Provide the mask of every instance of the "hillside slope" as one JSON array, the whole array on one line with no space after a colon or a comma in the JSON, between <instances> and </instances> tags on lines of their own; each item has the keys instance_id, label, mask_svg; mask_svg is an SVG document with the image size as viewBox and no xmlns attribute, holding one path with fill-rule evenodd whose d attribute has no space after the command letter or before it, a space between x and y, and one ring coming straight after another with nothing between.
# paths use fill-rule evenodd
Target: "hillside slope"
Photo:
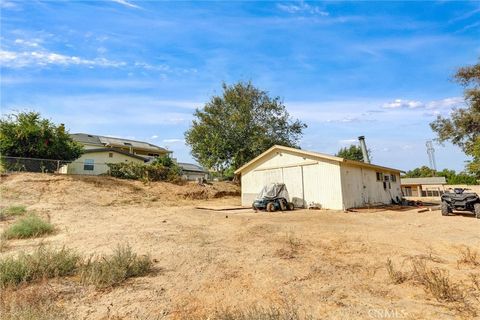
<instances>
[{"instance_id":1,"label":"hillside slope","mask_svg":"<svg viewBox=\"0 0 480 320\"><path fill-rule=\"evenodd\" d=\"M8 175L3 175L0 180L0 195L3 201L8 202L17 202L29 205L39 203L64 206L75 205L109 206L135 204L150 204L170 206L187 205L194 200L205 200L227 196L236 196L240 194L239 186L228 182L217 182L203 186L193 182L189 182L181 185L164 182L156 182L144 183L140 181L126 180L103 176L74 176L32 173L17 173Z\"/></svg>"}]
</instances>

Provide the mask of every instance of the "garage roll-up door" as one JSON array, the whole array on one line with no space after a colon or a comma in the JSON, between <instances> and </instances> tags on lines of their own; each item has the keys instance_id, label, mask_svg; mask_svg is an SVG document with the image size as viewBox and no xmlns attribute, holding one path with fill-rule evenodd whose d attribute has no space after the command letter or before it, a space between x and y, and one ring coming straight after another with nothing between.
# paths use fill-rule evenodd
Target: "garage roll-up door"
<instances>
[{"instance_id":1,"label":"garage roll-up door","mask_svg":"<svg viewBox=\"0 0 480 320\"><path fill-rule=\"evenodd\" d=\"M303 171L301 166L297 166L293 167L280 168L264 170L258 172L263 175L263 184L266 185L272 183L285 183L291 200L296 207L302 207L305 205L304 198L303 182L302 171Z\"/></svg>"},{"instance_id":2,"label":"garage roll-up door","mask_svg":"<svg viewBox=\"0 0 480 320\"><path fill-rule=\"evenodd\" d=\"M280 169L276 169L264 170L263 173L263 184L266 185L272 183L280 183L283 181L282 174L282 169L278 168Z\"/></svg>"},{"instance_id":3,"label":"garage roll-up door","mask_svg":"<svg viewBox=\"0 0 480 320\"><path fill-rule=\"evenodd\" d=\"M302 175L302 167L298 166L296 167L291 167L283 168L283 180L289 192L290 199L294 203L295 207L303 207L304 205L303 185L302 180L303 180Z\"/></svg>"}]
</instances>

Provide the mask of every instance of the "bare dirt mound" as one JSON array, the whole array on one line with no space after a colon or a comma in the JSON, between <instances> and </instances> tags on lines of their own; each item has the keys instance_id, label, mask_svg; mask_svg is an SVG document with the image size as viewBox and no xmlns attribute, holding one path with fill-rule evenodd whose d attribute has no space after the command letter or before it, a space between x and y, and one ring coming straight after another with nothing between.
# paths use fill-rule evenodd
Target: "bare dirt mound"
<instances>
[{"instance_id":1,"label":"bare dirt mound","mask_svg":"<svg viewBox=\"0 0 480 320\"><path fill-rule=\"evenodd\" d=\"M0 195L2 199L33 205L37 203L66 206L75 204L103 206L156 203L162 205L187 205L194 200L200 199L205 200L229 196L237 196L241 193L237 185L227 182L215 182L211 184L201 185L191 182L185 183L180 185L166 182L156 182L144 183L140 181L125 180L104 176L74 176L32 173L16 173L2 176L0 182Z\"/></svg>"}]
</instances>

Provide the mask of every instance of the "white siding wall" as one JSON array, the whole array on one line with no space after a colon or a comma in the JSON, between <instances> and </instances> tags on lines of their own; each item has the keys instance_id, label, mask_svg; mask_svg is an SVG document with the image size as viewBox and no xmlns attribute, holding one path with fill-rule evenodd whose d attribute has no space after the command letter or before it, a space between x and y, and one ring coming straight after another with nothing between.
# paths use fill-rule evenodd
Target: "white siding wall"
<instances>
[{"instance_id":1,"label":"white siding wall","mask_svg":"<svg viewBox=\"0 0 480 320\"><path fill-rule=\"evenodd\" d=\"M398 173L386 171L371 169L363 167L349 166L342 164L341 166L341 170L343 186L343 195L345 208L362 207L362 206L380 204L390 204L392 199L401 198L400 178ZM396 181L394 182L389 178L386 189L384 189L383 181L377 181L376 172L380 172L389 176L392 174L396 174Z\"/></svg>"},{"instance_id":2,"label":"white siding wall","mask_svg":"<svg viewBox=\"0 0 480 320\"><path fill-rule=\"evenodd\" d=\"M98 175L103 174L108 172L108 168L107 163L132 162L140 163L144 163L144 161L139 159L133 158L129 156L114 152L112 152L112 157L108 157L110 152L104 151L100 152L85 153L79 158L73 162L65 166L60 169L60 173L76 174L91 175ZM94 170L84 170L85 159L94 160Z\"/></svg>"},{"instance_id":3,"label":"white siding wall","mask_svg":"<svg viewBox=\"0 0 480 320\"><path fill-rule=\"evenodd\" d=\"M200 179L208 179L208 174L199 172L186 172L184 171L182 175L182 179L190 181L196 181Z\"/></svg>"},{"instance_id":4,"label":"white siding wall","mask_svg":"<svg viewBox=\"0 0 480 320\"><path fill-rule=\"evenodd\" d=\"M334 161L324 160L319 161L302 156L282 151L284 152L274 152L248 171L242 172L242 205L247 206L251 205L253 201L264 185L277 182L286 184L291 200L298 206L305 206L313 202L320 204L323 208L332 209L342 209L342 196L340 167L338 163Z\"/></svg>"},{"instance_id":5,"label":"white siding wall","mask_svg":"<svg viewBox=\"0 0 480 320\"><path fill-rule=\"evenodd\" d=\"M316 165L306 166L303 168L304 174L304 183L305 201L307 205L313 202L320 205L324 209L329 209L342 210L343 208L342 189L340 167L338 162L323 160Z\"/></svg>"}]
</instances>

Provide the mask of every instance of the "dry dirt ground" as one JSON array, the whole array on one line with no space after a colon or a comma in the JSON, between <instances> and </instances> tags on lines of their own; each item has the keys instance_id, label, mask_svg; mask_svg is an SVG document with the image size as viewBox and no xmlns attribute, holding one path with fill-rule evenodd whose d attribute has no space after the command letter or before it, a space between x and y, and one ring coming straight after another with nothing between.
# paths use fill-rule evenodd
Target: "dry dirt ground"
<instances>
[{"instance_id":1,"label":"dry dirt ground","mask_svg":"<svg viewBox=\"0 0 480 320\"><path fill-rule=\"evenodd\" d=\"M56 233L40 239L26 240L10 240L0 256L14 255L22 251L31 251L41 243L56 247L66 246L84 255L110 253L117 244L129 243L138 254L149 254L155 262L155 272L148 276L130 279L121 286L102 291L80 285L75 279L62 278L48 281L49 288L57 293L56 303L78 319L181 319L194 315L204 315L219 308L247 308L253 305L266 306L292 306L316 319L472 319L480 317L480 263L480 256L467 259L460 253L467 247L478 251L480 247L480 220L467 216L442 217L438 211L418 213L416 209L388 210L361 210L347 213L322 210L299 210L281 213L256 213L251 210L223 211L199 210L196 206L220 206L239 205L238 189L233 184L221 183L205 187L194 185L179 186L166 183L147 184L104 177L80 177L34 174L17 174L3 177L0 184L1 205L26 205L28 209L48 218L57 228ZM395 284L385 267L389 258L397 269L409 274L413 261L421 261L432 270L444 270L449 285L460 290L464 297L452 302L435 298L427 286L412 278ZM0 222L0 231L5 229L10 222Z\"/></svg>"}]
</instances>

